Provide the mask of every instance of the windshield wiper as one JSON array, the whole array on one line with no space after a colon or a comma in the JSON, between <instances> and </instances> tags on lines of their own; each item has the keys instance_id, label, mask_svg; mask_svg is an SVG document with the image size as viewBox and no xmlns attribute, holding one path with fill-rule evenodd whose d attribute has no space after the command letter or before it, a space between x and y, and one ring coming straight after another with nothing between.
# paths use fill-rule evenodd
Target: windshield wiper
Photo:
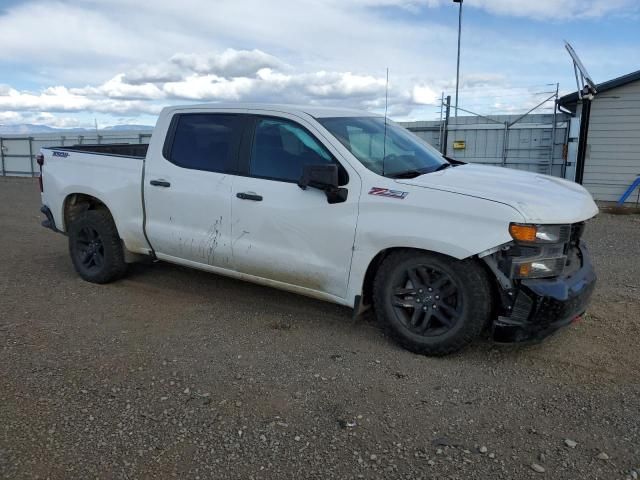
<instances>
[{"instance_id":1,"label":"windshield wiper","mask_svg":"<svg viewBox=\"0 0 640 480\"><path fill-rule=\"evenodd\" d=\"M452 166L450 163L446 163L439 166L435 169L415 169L389 174L387 176L394 179L411 179L429 173L440 171Z\"/></svg>"},{"instance_id":2,"label":"windshield wiper","mask_svg":"<svg viewBox=\"0 0 640 480\"><path fill-rule=\"evenodd\" d=\"M444 155L443 156L451 165L452 166L458 166L467 164L467 162L455 159L455 158Z\"/></svg>"},{"instance_id":3,"label":"windshield wiper","mask_svg":"<svg viewBox=\"0 0 640 480\"><path fill-rule=\"evenodd\" d=\"M410 170L389 174L387 176L394 179L410 179L415 178L426 173L430 173L430 171L426 171L422 169L418 170L419 169L413 169L415 170Z\"/></svg>"}]
</instances>

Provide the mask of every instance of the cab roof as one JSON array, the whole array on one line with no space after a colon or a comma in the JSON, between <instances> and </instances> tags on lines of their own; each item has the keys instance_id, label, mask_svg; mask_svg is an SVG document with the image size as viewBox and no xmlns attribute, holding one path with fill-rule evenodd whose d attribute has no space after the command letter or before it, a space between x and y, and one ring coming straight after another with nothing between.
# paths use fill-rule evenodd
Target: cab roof
<instances>
[{"instance_id":1,"label":"cab roof","mask_svg":"<svg viewBox=\"0 0 640 480\"><path fill-rule=\"evenodd\" d=\"M195 104L166 107L165 111L171 111L187 109L206 109L214 111L221 110L256 110L275 111L292 114L307 114L315 118L344 117L367 117L380 116L374 113L362 110L348 108L306 105L275 104L267 103L208 103L206 104Z\"/></svg>"}]
</instances>

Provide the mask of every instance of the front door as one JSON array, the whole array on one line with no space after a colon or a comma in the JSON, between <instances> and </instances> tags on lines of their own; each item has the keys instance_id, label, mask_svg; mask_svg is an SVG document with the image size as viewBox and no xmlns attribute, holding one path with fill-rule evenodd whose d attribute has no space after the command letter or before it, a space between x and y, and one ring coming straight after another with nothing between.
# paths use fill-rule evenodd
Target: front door
<instances>
[{"instance_id":1,"label":"front door","mask_svg":"<svg viewBox=\"0 0 640 480\"><path fill-rule=\"evenodd\" d=\"M252 275L330 294L343 299L346 294L356 227L360 180L356 173L341 166L332 150L317 139L310 124L304 126L297 121L280 117L257 116L252 119L252 141L246 144L245 175L234 178L231 201L233 214L232 233L232 250L235 270ZM341 203L329 204L325 192L312 188L303 191L297 184L304 164L338 163L341 172L341 182L348 191L347 200Z\"/></svg>"},{"instance_id":2,"label":"front door","mask_svg":"<svg viewBox=\"0 0 640 480\"><path fill-rule=\"evenodd\" d=\"M176 113L168 130L166 144L161 155L157 154L145 167L144 189L146 212L146 232L158 258L186 263L190 262L224 268L231 268L231 196L234 176L228 174L236 165L244 117L236 114L216 113Z\"/></svg>"}]
</instances>

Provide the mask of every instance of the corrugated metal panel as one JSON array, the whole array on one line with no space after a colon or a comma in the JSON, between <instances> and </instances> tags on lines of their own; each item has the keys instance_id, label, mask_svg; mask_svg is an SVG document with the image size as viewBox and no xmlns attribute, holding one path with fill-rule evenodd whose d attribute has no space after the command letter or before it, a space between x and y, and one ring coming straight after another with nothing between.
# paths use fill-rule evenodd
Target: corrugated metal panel
<instances>
[{"instance_id":1,"label":"corrugated metal panel","mask_svg":"<svg viewBox=\"0 0 640 480\"><path fill-rule=\"evenodd\" d=\"M617 201L627 188L640 173L640 82L635 82L606 92L602 97L596 96L592 106L589 132L587 157L585 162L584 185L597 200ZM634 204L637 200L637 191L627 201Z\"/></svg>"},{"instance_id":2,"label":"corrugated metal panel","mask_svg":"<svg viewBox=\"0 0 640 480\"><path fill-rule=\"evenodd\" d=\"M448 130L448 154L466 162L503 166L558 176L562 176L564 163L563 150L568 124L568 115L557 115L555 143L552 148L553 126L553 114L532 114L525 117L510 127L507 133L507 144L506 153L504 148L505 132L504 122L513 122L519 118L515 115L499 115L488 117L492 122L485 118L470 116L451 118ZM417 122L403 123L403 125L438 148L439 122ZM464 142L465 149L453 149L454 142ZM432 128L428 135L421 131L427 127Z\"/></svg>"},{"instance_id":3,"label":"corrugated metal panel","mask_svg":"<svg viewBox=\"0 0 640 480\"><path fill-rule=\"evenodd\" d=\"M418 121L414 122L399 122L400 125L407 127L416 135L436 148L440 151L441 129L441 125L439 121Z\"/></svg>"},{"instance_id":4,"label":"corrugated metal panel","mask_svg":"<svg viewBox=\"0 0 640 480\"><path fill-rule=\"evenodd\" d=\"M493 123L483 118L471 116L464 116L450 119L448 142L448 150L449 154L464 161L502 166L561 176L564 163L563 152L568 116L558 115L555 144L552 149L553 114L533 114L525 117L509 128L507 135L506 156L504 147L505 135L504 122L513 122L519 116L511 115L490 116ZM37 171L34 161L34 156L42 146L61 145L70 145L78 143L113 143L124 142L129 143L148 142L150 132L117 132L101 133L98 139L95 134L55 134L33 135L31 141L25 136L4 136L3 141L8 142L5 148L6 174L31 175L31 171ZM400 123L440 150L441 126L439 121L424 121L418 122ZM452 144L457 141L465 141L465 149L454 150ZM29 143L33 154L29 157Z\"/></svg>"}]
</instances>

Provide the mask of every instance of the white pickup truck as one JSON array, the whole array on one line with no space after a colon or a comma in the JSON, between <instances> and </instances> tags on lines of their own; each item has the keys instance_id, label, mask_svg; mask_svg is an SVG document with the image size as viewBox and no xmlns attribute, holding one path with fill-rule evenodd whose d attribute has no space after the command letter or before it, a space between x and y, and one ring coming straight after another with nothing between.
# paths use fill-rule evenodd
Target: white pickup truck
<instances>
[{"instance_id":1,"label":"white pickup truck","mask_svg":"<svg viewBox=\"0 0 640 480\"><path fill-rule=\"evenodd\" d=\"M38 156L45 226L68 236L70 257L79 275L90 282L107 283L125 275L127 264L145 258L167 261L295 292L354 308L356 314L371 306L380 322L403 347L422 354L441 355L459 350L486 331L499 343L539 340L583 314L597 279L581 237L585 222L599 212L588 192L580 185L553 177L502 168L465 164L445 157L411 133L380 116L356 110L274 105L196 105L164 108L148 145L85 145L44 148Z\"/></svg>"}]
</instances>

